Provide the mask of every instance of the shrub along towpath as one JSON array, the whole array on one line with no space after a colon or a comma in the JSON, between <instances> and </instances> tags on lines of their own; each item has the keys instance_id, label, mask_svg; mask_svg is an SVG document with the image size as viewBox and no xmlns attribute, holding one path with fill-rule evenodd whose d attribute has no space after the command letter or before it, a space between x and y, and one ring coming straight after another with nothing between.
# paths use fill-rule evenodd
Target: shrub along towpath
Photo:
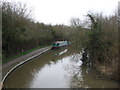
<instances>
[{"instance_id":1,"label":"shrub along towpath","mask_svg":"<svg viewBox=\"0 0 120 90\"><path fill-rule=\"evenodd\" d=\"M51 46L46 47L42 48L41 48L32 52L22 56L18 57L18 58L11 61L7 63L3 64L2 69L3 71L2 76L4 77L5 74L16 65L32 57L36 57L41 54L51 49Z\"/></svg>"}]
</instances>

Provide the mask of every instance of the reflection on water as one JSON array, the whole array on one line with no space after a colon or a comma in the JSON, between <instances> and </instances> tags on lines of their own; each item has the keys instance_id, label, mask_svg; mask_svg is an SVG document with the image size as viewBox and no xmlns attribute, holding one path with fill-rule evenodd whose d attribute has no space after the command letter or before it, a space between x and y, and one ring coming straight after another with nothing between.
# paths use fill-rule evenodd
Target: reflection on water
<instances>
[{"instance_id":1,"label":"reflection on water","mask_svg":"<svg viewBox=\"0 0 120 90\"><path fill-rule=\"evenodd\" d=\"M24 65L16 70L6 79L4 87L9 88L113 88L111 87L115 88L118 87L118 83L114 81L106 79L101 77L99 73L92 69L86 66L82 66L82 61L80 60L81 56L81 52L80 54L76 53L73 49L69 48L61 48L63 49L53 50L52 50L38 57L32 61L29 62Z\"/></svg>"},{"instance_id":2,"label":"reflection on water","mask_svg":"<svg viewBox=\"0 0 120 90\"><path fill-rule=\"evenodd\" d=\"M60 52L59 51L59 55L61 55L67 52L67 49L64 50Z\"/></svg>"}]
</instances>

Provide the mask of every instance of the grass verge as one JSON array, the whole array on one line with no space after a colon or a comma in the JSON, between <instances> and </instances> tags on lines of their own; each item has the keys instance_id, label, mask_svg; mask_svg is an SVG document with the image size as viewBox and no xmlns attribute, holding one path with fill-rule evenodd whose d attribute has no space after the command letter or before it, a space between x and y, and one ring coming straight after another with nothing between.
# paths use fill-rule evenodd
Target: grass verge
<instances>
[{"instance_id":1,"label":"grass verge","mask_svg":"<svg viewBox=\"0 0 120 90\"><path fill-rule=\"evenodd\" d=\"M40 46L26 51L24 52L22 52L12 57L8 58L3 58L2 63L3 64L7 63L21 56L25 55L38 49L43 48L51 45L43 45L45 46Z\"/></svg>"}]
</instances>

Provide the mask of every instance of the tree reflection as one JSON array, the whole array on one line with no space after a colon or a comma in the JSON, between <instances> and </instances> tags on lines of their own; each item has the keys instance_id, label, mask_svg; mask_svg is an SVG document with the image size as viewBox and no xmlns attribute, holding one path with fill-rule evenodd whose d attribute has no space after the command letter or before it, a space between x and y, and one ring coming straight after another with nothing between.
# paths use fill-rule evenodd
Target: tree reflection
<instances>
[{"instance_id":1,"label":"tree reflection","mask_svg":"<svg viewBox=\"0 0 120 90\"><path fill-rule=\"evenodd\" d=\"M67 81L66 81L68 84L70 88L114 88L118 87L118 84L117 83L102 77L101 78L101 74L95 70L93 69L88 65L84 66L86 65L80 64L81 62L81 60L75 60L73 57L72 59L72 63L67 65L65 68L66 69L66 73L65 77Z\"/></svg>"}]
</instances>

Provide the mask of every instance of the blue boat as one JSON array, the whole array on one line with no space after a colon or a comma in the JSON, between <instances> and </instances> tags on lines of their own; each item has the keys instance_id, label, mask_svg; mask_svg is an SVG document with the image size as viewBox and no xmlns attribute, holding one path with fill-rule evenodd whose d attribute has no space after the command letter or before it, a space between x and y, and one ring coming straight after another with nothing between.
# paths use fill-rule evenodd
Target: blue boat
<instances>
[{"instance_id":1,"label":"blue boat","mask_svg":"<svg viewBox=\"0 0 120 90\"><path fill-rule=\"evenodd\" d=\"M69 42L67 41L57 41L53 43L52 48L53 49L58 48L69 45Z\"/></svg>"}]
</instances>

